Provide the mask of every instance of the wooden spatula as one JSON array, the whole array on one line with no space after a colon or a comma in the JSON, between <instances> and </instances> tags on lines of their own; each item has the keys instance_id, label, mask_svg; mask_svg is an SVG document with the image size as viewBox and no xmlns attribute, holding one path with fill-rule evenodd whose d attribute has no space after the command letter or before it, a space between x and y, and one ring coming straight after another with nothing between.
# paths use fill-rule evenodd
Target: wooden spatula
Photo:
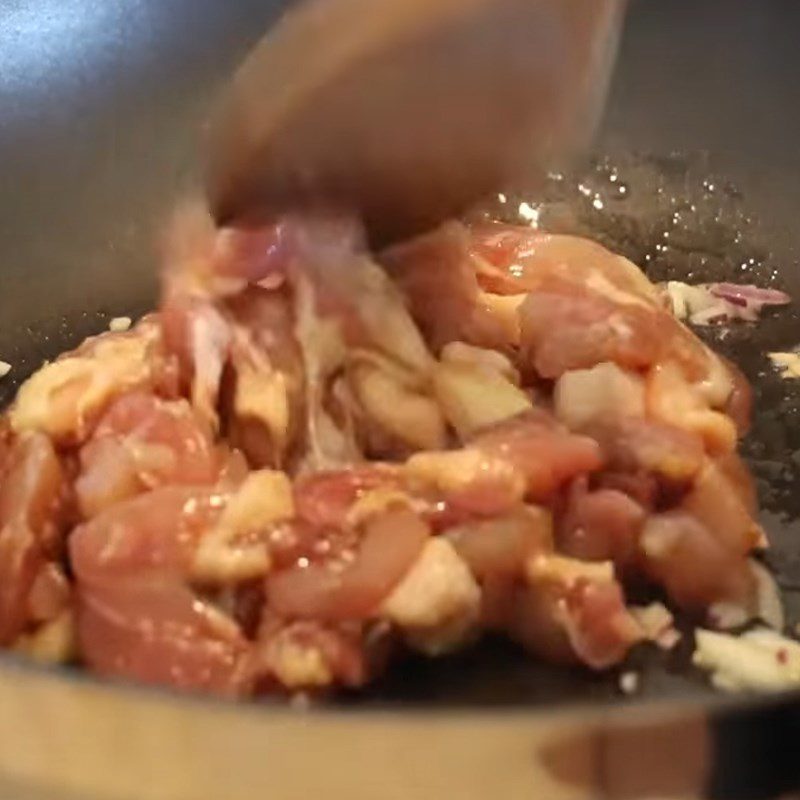
<instances>
[{"instance_id":1,"label":"wooden spatula","mask_svg":"<svg viewBox=\"0 0 800 800\"><path fill-rule=\"evenodd\" d=\"M269 213L300 207L330 207L360 213L372 237L381 242L418 232L461 212L488 193L518 181L531 187L551 164L586 144L596 125L613 63L625 0L309 0L296 7L260 41L235 76L211 127L207 189L212 211L221 223L258 212Z\"/></svg>"}]
</instances>

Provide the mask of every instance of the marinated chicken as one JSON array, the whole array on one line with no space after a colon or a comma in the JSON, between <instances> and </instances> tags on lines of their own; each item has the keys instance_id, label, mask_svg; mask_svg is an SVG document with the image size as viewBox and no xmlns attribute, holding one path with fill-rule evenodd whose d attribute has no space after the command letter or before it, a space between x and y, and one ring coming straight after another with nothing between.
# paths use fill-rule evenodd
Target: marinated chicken
<instances>
[{"instance_id":1,"label":"marinated chicken","mask_svg":"<svg viewBox=\"0 0 800 800\"><path fill-rule=\"evenodd\" d=\"M101 675L236 697L363 686L406 647L434 657L468 645L488 631L509 636L537 658L601 671L622 663L633 646L676 641L671 614L662 606L634 607L628 599L643 588L707 627L765 616L763 578L751 557L766 546L748 473L736 451L749 418L750 390L740 373L694 337L636 265L588 240L519 227L454 222L378 254L370 253L355 220L288 216L276 222L216 230L202 212L189 209L176 220L166 249L161 308L132 326L102 333L29 377L0 423L0 644L47 661L75 661Z\"/></svg>"}]
</instances>

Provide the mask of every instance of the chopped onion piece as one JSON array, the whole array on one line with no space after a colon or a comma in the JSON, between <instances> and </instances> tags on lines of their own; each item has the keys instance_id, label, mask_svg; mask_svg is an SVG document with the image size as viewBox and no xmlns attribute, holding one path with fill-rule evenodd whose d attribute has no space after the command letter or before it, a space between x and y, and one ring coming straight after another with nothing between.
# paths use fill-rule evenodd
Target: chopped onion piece
<instances>
[{"instance_id":1,"label":"chopped onion piece","mask_svg":"<svg viewBox=\"0 0 800 800\"><path fill-rule=\"evenodd\" d=\"M122 316L120 317L115 317L110 320L108 327L111 332L123 332L129 330L132 324L132 319L127 316Z\"/></svg>"},{"instance_id":2,"label":"chopped onion piece","mask_svg":"<svg viewBox=\"0 0 800 800\"><path fill-rule=\"evenodd\" d=\"M753 691L779 691L800 686L800 643L766 629L757 629L738 636L701 629L696 632L697 645L693 658L694 665L711 672L712 683L718 688L730 692Z\"/></svg>"},{"instance_id":3,"label":"chopped onion piece","mask_svg":"<svg viewBox=\"0 0 800 800\"><path fill-rule=\"evenodd\" d=\"M673 313L678 319L685 320L696 325L705 325L736 320L755 322L765 306L778 306L788 304L791 300L790 296L778 290L761 288L753 285L743 285L728 283L718 283L691 285L680 281L668 281L665 288Z\"/></svg>"},{"instance_id":4,"label":"chopped onion piece","mask_svg":"<svg viewBox=\"0 0 800 800\"><path fill-rule=\"evenodd\" d=\"M757 313L763 306L776 305L785 305L791 302L791 297L783 291L767 288L761 288L754 285L743 285L728 283L712 283L707 286L711 294L739 306L753 308Z\"/></svg>"},{"instance_id":5,"label":"chopped onion piece","mask_svg":"<svg viewBox=\"0 0 800 800\"><path fill-rule=\"evenodd\" d=\"M406 633L411 644L429 655L440 655L460 645L479 619L480 589L465 563L450 543L442 538L432 538L425 545L416 562L384 602L382 608L383 614Z\"/></svg>"},{"instance_id":6,"label":"chopped onion piece","mask_svg":"<svg viewBox=\"0 0 800 800\"><path fill-rule=\"evenodd\" d=\"M478 431L530 410L534 407L527 394L499 372L481 369L475 366L462 363L440 363L433 373L434 394L446 418L452 425L460 437L465 440Z\"/></svg>"}]
</instances>

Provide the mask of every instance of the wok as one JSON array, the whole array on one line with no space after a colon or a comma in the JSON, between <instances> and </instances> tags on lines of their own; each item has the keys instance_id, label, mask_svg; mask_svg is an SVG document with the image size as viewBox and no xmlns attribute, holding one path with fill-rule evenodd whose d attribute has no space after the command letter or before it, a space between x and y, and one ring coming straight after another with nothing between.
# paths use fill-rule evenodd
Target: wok
<instances>
[{"instance_id":1,"label":"wok","mask_svg":"<svg viewBox=\"0 0 800 800\"><path fill-rule=\"evenodd\" d=\"M341 698L305 712L266 703L243 707L96 681L80 674L39 669L5 656L0 668L0 796L22 800L49 798L206 800L257 797L438 797L570 798L672 796L730 799L775 797L800 788L800 694L744 699L718 698L686 664L685 652L641 661L642 692L623 698L615 678L548 669L496 643L443 662L406 662L362 698ZM8 400L19 380L47 358L106 326L107 317L140 312L155 300L154 244L161 222L175 200L199 184L198 131L226 77L284 4L268 0L5 0L0 11L0 354L14 369L0 384L0 402ZM585 181L607 199L602 210L562 189L573 180L555 181L564 225L589 230L649 266L655 276L752 273L752 280L775 281L800 297L795 220L800 204L800 105L795 101L800 54L795 42L800 10L794 0L665 0L633 5L598 153L609 154L588 166ZM792 590L800 587L800 529L797 525L800 413L797 389L769 372L763 353L797 344L800 328L792 311L730 334L720 345L742 363L757 387L756 422L746 452L752 459L774 545L772 555L794 624L800 604ZM685 218L668 250L657 249L677 202ZM610 194L609 175L616 169L625 180L626 198ZM512 217L518 197L496 209Z\"/></svg>"}]
</instances>

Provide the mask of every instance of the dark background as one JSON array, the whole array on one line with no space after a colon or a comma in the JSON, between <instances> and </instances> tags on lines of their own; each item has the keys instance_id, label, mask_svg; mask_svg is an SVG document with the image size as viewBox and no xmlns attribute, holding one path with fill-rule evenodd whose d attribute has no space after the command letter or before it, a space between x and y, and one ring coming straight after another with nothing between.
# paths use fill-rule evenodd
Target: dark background
<instances>
[{"instance_id":1,"label":"dark background","mask_svg":"<svg viewBox=\"0 0 800 800\"><path fill-rule=\"evenodd\" d=\"M195 174L200 125L225 76L286 3L252 0L3 0L0 8L0 357L7 360L21 329L51 327L58 318L102 309L118 314L145 302L153 287L153 243L158 220ZM800 45L800 4L795 0L634 0L600 146L659 152L709 150L721 169L744 186L749 203L783 235L792 229L800 202Z\"/></svg>"}]
</instances>

